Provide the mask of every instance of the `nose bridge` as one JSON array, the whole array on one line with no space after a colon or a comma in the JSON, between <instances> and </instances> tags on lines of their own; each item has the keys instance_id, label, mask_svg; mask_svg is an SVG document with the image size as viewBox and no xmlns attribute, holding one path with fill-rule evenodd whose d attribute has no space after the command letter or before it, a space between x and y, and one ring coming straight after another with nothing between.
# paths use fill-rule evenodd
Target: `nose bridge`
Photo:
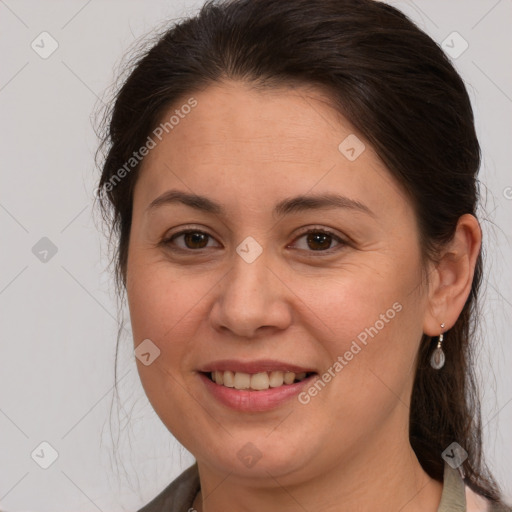
<instances>
[{"instance_id":1,"label":"nose bridge","mask_svg":"<svg viewBox=\"0 0 512 512\"><path fill-rule=\"evenodd\" d=\"M250 242L243 242L237 249L237 253L233 258L233 263L231 271L227 276L227 282L223 292L225 303L232 302L231 306L235 305L247 305L256 313L264 304L269 298L270 291L269 274L270 272L268 268L269 262L268 254L263 254L263 250L258 256L255 249Z\"/></svg>"},{"instance_id":2,"label":"nose bridge","mask_svg":"<svg viewBox=\"0 0 512 512\"><path fill-rule=\"evenodd\" d=\"M287 312L286 300L283 295L285 289L270 269L271 263L269 254L258 248L252 240L246 240L239 245L233 257L232 267L219 287L218 296L212 314L212 319L218 328L227 328L237 335L250 337L261 327L269 327L284 328L289 321L290 316Z\"/></svg>"}]
</instances>

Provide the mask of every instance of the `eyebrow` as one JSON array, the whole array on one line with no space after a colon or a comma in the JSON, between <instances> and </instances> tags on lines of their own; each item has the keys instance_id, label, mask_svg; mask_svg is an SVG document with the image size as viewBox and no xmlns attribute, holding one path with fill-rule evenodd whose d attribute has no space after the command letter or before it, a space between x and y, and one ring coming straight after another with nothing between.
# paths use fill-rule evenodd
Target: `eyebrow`
<instances>
[{"instance_id":1,"label":"eyebrow","mask_svg":"<svg viewBox=\"0 0 512 512\"><path fill-rule=\"evenodd\" d=\"M376 218L375 213L371 211L369 207L360 202L341 195L330 193L315 195L301 195L294 197L285 199L276 204L273 211L273 215L283 216L310 210L332 208L344 208L361 212ZM217 215L225 215L225 211L221 204L217 203L206 197L177 190L168 190L156 198L147 206L146 211L150 212L164 205L180 203L195 209L205 212Z\"/></svg>"}]
</instances>

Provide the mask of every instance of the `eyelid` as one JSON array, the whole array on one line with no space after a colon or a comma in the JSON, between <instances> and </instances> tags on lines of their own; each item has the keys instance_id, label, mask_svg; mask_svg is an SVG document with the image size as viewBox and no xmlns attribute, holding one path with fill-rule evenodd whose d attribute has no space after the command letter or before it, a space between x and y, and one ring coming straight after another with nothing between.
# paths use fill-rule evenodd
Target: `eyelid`
<instances>
[{"instance_id":1,"label":"eyelid","mask_svg":"<svg viewBox=\"0 0 512 512\"><path fill-rule=\"evenodd\" d=\"M311 253L328 255L338 251L345 246L351 243L337 234L329 228L314 225L301 229L295 236L293 240L292 245L300 238L310 233L319 233L329 235L338 242L338 245L332 248L318 251L301 249L301 251ZM219 243L213 235L202 229L192 225L188 226L186 225L181 227L180 231L164 236L160 244L168 247L174 239L189 233L198 233L203 234ZM177 246L172 248L172 250L190 253L201 251L212 247L207 247L200 249L190 249ZM290 247L290 244L285 247Z\"/></svg>"},{"instance_id":2,"label":"eyelid","mask_svg":"<svg viewBox=\"0 0 512 512\"><path fill-rule=\"evenodd\" d=\"M207 236L211 239L216 241L219 243L213 235L206 231L202 229L196 227L192 226L181 226L181 229L169 235L165 235L161 241L159 245L169 246L174 239L189 233L198 233L203 234ZM178 246L171 249L173 250L185 252L199 252L201 249L196 249L198 250L183 248Z\"/></svg>"},{"instance_id":3,"label":"eyelid","mask_svg":"<svg viewBox=\"0 0 512 512\"><path fill-rule=\"evenodd\" d=\"M311 250L306 252L315 254L319 254L317 253L328 255L338 251L344 246L349 245L349 241L344 239L329 228L326 228L322 226L309 226L311 227L304 228L294 237L293 244L300 238L310 233L319 233L328 235L334 239L338 242L338 246L325 250L319 251L315 251Z\"/></svg>"}]
</instances>

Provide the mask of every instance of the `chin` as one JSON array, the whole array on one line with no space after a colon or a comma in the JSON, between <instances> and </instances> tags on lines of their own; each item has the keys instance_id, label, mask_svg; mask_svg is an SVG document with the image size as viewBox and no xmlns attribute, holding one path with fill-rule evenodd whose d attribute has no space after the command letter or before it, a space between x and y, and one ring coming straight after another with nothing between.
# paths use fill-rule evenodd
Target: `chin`
<instances>
[{"instance_id":1,"label":"chin","mask_svg":"<svg viewBox=\"0 0 512 512\"><path fill-rule=\"evenodd\" d=\"M216 444L213 453L206 445L204 458L196 450L198 463L202 462L214 469L220 474L229 474L243 478L266 480L274 478L282 479L291 474L301 474L304 478L311 468L305 462L310 459L306 454L297 449L297 444L289 441L289 445L283 445L281 440L268 438L268 429L253 442L248 436L236 436L230 437L227 445Z\"/></svg>"}]
</instances>

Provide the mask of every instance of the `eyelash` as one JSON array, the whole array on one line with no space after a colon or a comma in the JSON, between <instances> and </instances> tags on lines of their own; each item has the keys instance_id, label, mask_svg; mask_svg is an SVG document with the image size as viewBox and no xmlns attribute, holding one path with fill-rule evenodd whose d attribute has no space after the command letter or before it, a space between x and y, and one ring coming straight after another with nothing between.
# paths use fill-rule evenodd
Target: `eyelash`
<instances>
[{"instance_id":1,"label":"eyelash","mask_svg":"<svg viewBox=\"0 0 512 512\"><path fill-rule=\"evenodd\" d=\"M319 253L325 255L329 255L340 250L349 243L347 242L331 231L324 228L310 228L298 234L294 241L294 242L304 236L311 234L321 234L330 236L338 243L337 247L324 250L305 250L306 252L313 253ZM188 234L200 234L205 235L210 238L215 238L208 233L197 229L188 229L176 233L162 240L161 244L173 251L180 252L199 252L202 250L208 248L198 249L193 249L177 247L172 247L173 241L179 237Z\"/></svg>"}]
</instances>

